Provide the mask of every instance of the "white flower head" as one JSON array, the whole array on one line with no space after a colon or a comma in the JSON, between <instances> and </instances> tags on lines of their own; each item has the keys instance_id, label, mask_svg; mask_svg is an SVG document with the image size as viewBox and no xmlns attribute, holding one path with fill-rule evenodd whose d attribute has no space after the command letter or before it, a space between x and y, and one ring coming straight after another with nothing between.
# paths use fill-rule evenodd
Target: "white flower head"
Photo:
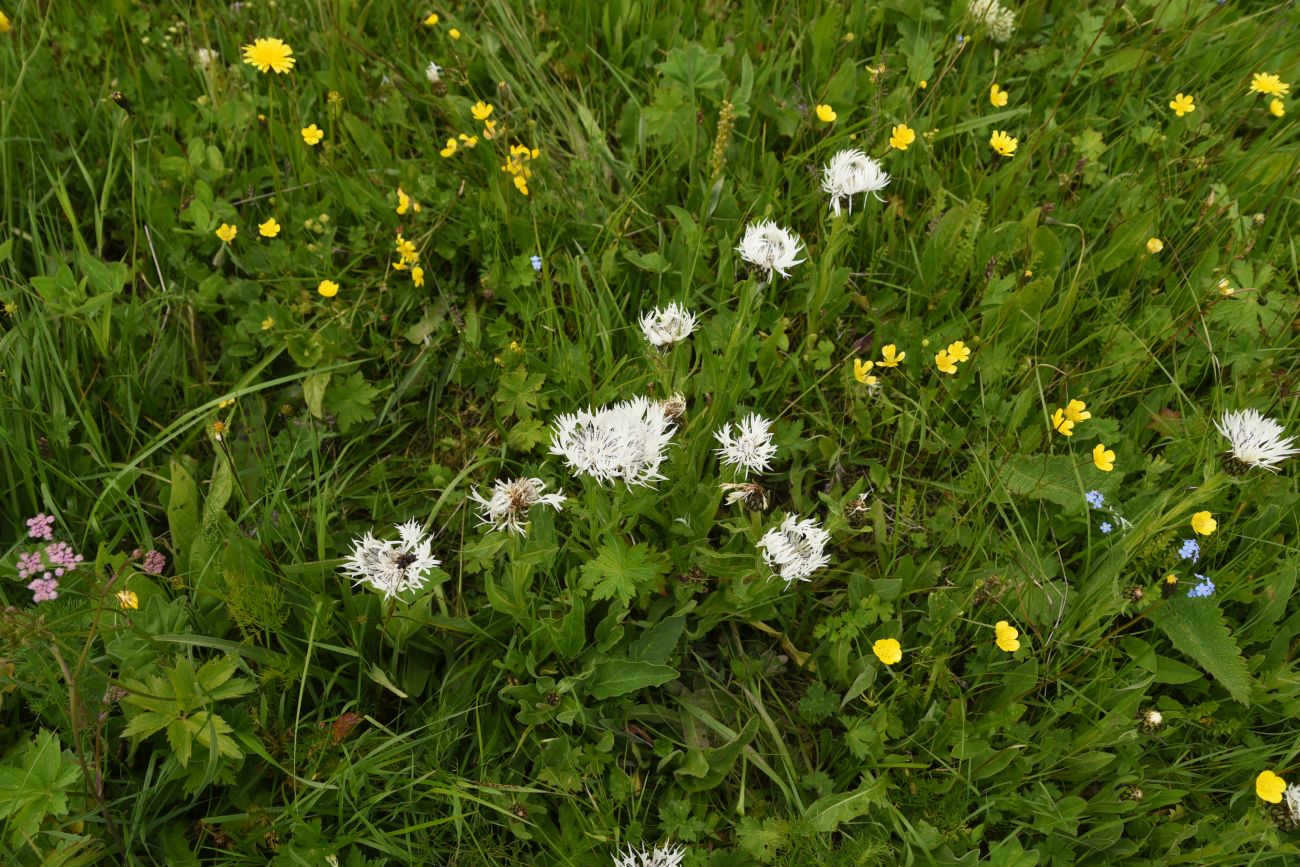
<instances>
[{"instance_id":1,"label":"white flower head","mask_svg":"<svg viewBox=\"0 0 1300 867\"><path fill-rule=\"evenodd\" d=\"M563 493L544 494L546 483L537 478L513 479L497 479L489 496L485 497L477 491L470 493L469 499L480 505L479 516L481 524L491 525L494 531L508 530L523 536L527 534L529 510L536 505L550 506L559 511L565 498Z\"/></svg>"},{"instance_id":2,"label":"white flower head","mask_svg":"<svg viewBox=\"0 0 1300 867\"><path fill-rule=\"evenodd\" d=\"M384 594L385 599L396 597L408 590L422 588L429 577L424 574L441 563L431 555L431 538L425 535L418 521L413 519L396 527L401 541L379 540L369 532L354 542L351 554L342 567L342 571L358 584L365 583Z\"/></svg>"},{"instance_id":3,"label":"white flower head","mask_svg":"<svg viewBox=\"0 0 1300 867\"><path fill-rule=\"evenodd\" d=\"M714 434L721 446L715 451L724 464L738 469L743 477L747 478L750 471L763 472L769 468L771 460L777 452L777 447L772 441L771 422L756 414L750 414L739 423L733 435L733 423L729 422Z\"/></svg>"},{"instance_id":4,"label":"white flower head","mask_svg":"<svg viewBox=\"0 0 1300 867\"><path fill-rule=\"evenodd\" d=\"M1291 782L1284 791L1284 802L1289 813L1293 821L1300 822L1300 785Z\"/></svg>"},{"instance_id":5,"label":"white flower head","mask_svg":"<svg viewBox=\"0 0 1300 867\"><path fill-rule=\"evenodd\" d=\"M680 867L685 855L685 849L678 845L665 844L651 848L636 849L631 847L624 853L619 853L614 856L614 867Z\"/></svg>"},{"instance_id":6,"label":"white flower head","mask_svg":"<svg viewBox=\"0 0 1300 867\"><path fill-rule=\"evenodd\" d=\"M805 260L796 258L802 246L802 242L795 234L771 221L761 221L749 225L737 249L743 259L766 272L766 279L770 281L774 271L787 278L789 269Z\"/></svg>"},{"instance_id":7,"label":"white flower head","mask_svg":"<svg viewBox=\"0 0 1300 867\"><path fill-rule=\"evenodd\" d=\"M789 585L796 581L809 581L812 573L828 564L830 560L824 549L829 540L829 533L817 525L814 519L799 520L796 515L787 515L780 527L769 530L758 543L763 559L773 571Z\"/></svg>"},{"instance_id":8,"label":"white flower head","mask_svg":"<svg viewBox=\"0 0 1300 867\"><path fill-rule=\"evenodd\" d=\"M646 485L666 478L659 473L675 428L659 404L638 397L594 411L589 410L560 416L553 424L551 453L564 457L569 467L579 474L591 476L602 483L622 480L627 486Z\"/></svg>"},{"instance_id":9,"label":"white flower head","mask_svg":"<svg viewBox=\"0 0 1300 867\"><path fill-rule=\"evenodd\" d=\"M688 310L674 301L663 308L653 310L642 315L640 323L647 341L656 348L667 348L687 338L697 328L697 318Z\"/></svg>"},{"instance_id":10,"label":"white flower head","mask_svg":"<svg viewBox=\"0 0 1300 867\"><path fill-rule=\"evenodd\" d=\"M1242 472L1251 467L1258 467L1276 473L1280 462L1300 452L1294 444L1294 437L1284 437L1285 430L1278 422L1265 417L1256 410L1250 409L1225 413L1220 421L1216 422L1216 428L1230 443L1229 455L1239 463Z\"/></svg>"},{"instance_id":11,"label":"white flower head","mask_svg":"<svg viewBox=\"0 0 1300 867\"><path fill-rule=\"evenodd\" d=\"M851 212L853 197L860 194L870 194L883 201L877 193L890 182L890 176L883 169L879 162L857 149L846 149L835 154L823 169L822 189L831 196L830 206L836 217L841 215L841 200L846 198Z\"/></svg>"},{"instance_id":12,"label":"white flower head","mask_svg":"<svg viewBox=\"0 0 1300 867\"><path fill-rule=\"evenodd\" d=\"M196 61L201 68L206 69L217 59L219 55L215 50L205 47L200 47L195 50L195 57Z\"/></svg>"},{"instance_id":13,"label":"white flower head","mask_svg":"<svg viewBox=\"0 0 1300 867\"><path fill-rule=\"evenodd\" d=\"M1015 12L1007 8L998 0L972 0L970 7L970 14L976 23L984 25L993 41L1002 44L1007 42L1013 34L1016 24Z\"/></svg>"},{"instance_id":14,"label":"white flower head","mask_svg":"<svg viewBox=\"0 0 1300 867\"><path fill-rule=\"evenodd\" d=\"M438 84L441 80L441 76L442 68L438 66L435 62L431 61L426 68L425 73L428 80L434 84Z\"/></svg>"}]
</instances>

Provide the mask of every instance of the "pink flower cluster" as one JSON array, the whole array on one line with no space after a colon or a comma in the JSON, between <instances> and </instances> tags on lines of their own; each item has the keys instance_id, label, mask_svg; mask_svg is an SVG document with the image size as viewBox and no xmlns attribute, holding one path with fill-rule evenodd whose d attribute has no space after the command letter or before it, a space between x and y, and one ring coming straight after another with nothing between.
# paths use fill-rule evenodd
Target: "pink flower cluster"
<instances>
[{"instance_id":1,"label":"pink flower cluster","mask_svg":"<svg viewBox=\"0 0 1300 867\"><path fill-rule=\"evenodd\" d=\"M41 513L25 522L28 529L28 533L29 537L34 539L53 540L53 532L54 517Z\"/></svg>"},{"instance_id":2,"label":"pink flower cluster","mask_svg":"<svg viewBox=\"0 0 1300 867\"><path fill-rule=\"evenodd\" d=\"M151 574L160 575L166 567L166 556L157 550L151 550L144 555L142 566L143 571Z\"/></svg>"},{"instance_id":3,"label":"pink flower cluster","mask_svg":"<svg viewBox=\"0 0 1300 867\"><path fill-rule=\"evenodd\" d=\"M57 579L53 578L39 578L34 580L27 585L28 589L33 590L34 594L33 601L37 603L57 599L58 595L57 591L59 583Z\"/></svg>"},{"instance_id":4,"label":"pink flower cluster","mask_svg":"<svg viewBox=\"0 0 1300 867\"><path fill-rule=\"evenodd\" d=\"M58 599L59 579L82 563L84 558L75 552L67 542L53 542L53 528L54 518L42 513L26 521L29 537L49 541L42 549L19 554L17 569L20 579L36 576L27 586L34 594L34 602L38 603Z\"/></svg>"}]
</instances>

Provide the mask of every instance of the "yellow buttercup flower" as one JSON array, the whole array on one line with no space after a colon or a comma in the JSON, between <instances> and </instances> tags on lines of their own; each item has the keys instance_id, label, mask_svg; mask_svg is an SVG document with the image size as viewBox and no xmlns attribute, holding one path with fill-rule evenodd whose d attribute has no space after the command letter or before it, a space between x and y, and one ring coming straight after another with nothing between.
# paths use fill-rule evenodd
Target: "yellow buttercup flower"
<instances>
[{"instance_id":1,"label":"yellow buttercup flower","mask_svg":"<svg viewBox=\"0 0 1300 867\"><path fill-rule=\"evenodd\" d=\"M1015 154L1018 146L1018 139L1011 137L1006 131L994 131L990 139L989 143L996 153L1007 158Z\"/></svg>"},{"instance_id":2,"label":"yellow buttercup flower","mask_svg":"<svg viewBox=\"0 0 1300 867\"><path fill-rule=\"evenodd\" d=\"M991 87L989 96L991 104L996 107L1003 107L1007 105L1009 97L1008 92L1001 89L998 84L994 83Z\"/></svg>"},{"instance_id":3,"label":"yellow buttercup flower","mask_svg":"<svg viewBox=\"0 0 1300 867\"><path fill-rule=\"evenodd\" d=\"M1086 404L1082 401L1075 399L1071 399L1067 404L1064 410L1065 417L1077 423L1085 421L1091 418L1091 413L1086 410Z\"/></svg>"},{"instance_id":4,"label":"yellow buttercup flower","mask_svg":"<svg viewBox=\"0 0 1300 867\"><path fill-rule=\"evenodd\" d=\"M440 155L445 158L454 155L458 147L456 139L452 138L448 138L446 144L446 146L440 150Z\"/></svg>"},{"instance_id":5,"label":"yellow buttercup flower","mask_svg":"<svg viewBox=\"0 0 1300 867\"><path fill-rule=\"evenodd\" d=\"M265 331L273 328L275 324L274 318L268 315L261 323L261 329Z\"/></svg>"},{"instance_id":6,"label":"yellow buttercup flower","mask_svg":"<svg viewBox=\"0 0 1300 867\"><path fill-rule=\"evenodd\" d=\"M122 590L115 594L121 609L137 610L139 606L138 594L130 590Z\"/></svg>"},{"instance_id":7,"label":"yellow buttercup flower","mask_svg":"<svg viewBox=\"0 0 1300 867\"><path fill-rule=\"evenodd\" d=\"M900 642L892 638L876 640L872 646L873 652L880 661L887 666L895 664L901 660L902 654Z\"/></svg>"},{"instance_id":8,"label":"yellow buttercup flower","mask_svg":"<svg viewBox=\"0 0 1300 867\"><path fill-rule=\"evenodd\" d=\"M815 108L816 115L821 122L826 123L834 122L837 118L837 114L829 104L818 104Z\"/></svg>"},{"instance_id":9,"label":"yellow buttercup flower","mask_svg":"<svg viewBox=\"0 0 1300 867\"><path fill-rule=\"evenodd\" d=\"M432 27L437 25L439 21L439 16L435 13L431 13L424 19L423 24L428 27Z\"/></svg>"},{"instance_id":10,"label":"yellow buttercup flower","mask_svg":"<svg viewBox=\"0 0 1300 867\"><path fill-rule=\"evenodd\" d=\"M916 133L904 123L893 127L891 136L889 140L890 147L900 150L905 150L916 140Z\"/></svg>"},{"instance_id":11,"label":"yellow buttercup flower","mask_svg":"<svg viewBox=\"0 0 1300 867\"><path fill-rule=\"evenodd\" d=\"M1150 237L1146 243L1146 248L1149 253L1154 255L1159 253L1164 249L1164 244L1162 240L1156 237Z\"/></svg>"},{"instance_id":12,"label":"yellow buttercup flower","mask_svg":"<svg viewBox=\"0 0 1300 867\"><path fill-rule=\"evenodd\" d=\"M936 367L940 372L952 375L957 372L957 365L946 350L940 350L935 357L935 363Z\"/></svg>"},{"instance_id":13,"label":"yellow buttercup flower","mask_svg":"<svg viewBox=\"0 0 1300 867\"><path fill-rule=\"evenodd\" d=\"M323 138L324 132L318 128L314 123L306 127L301 129L300 133L305 143L309 146L316 146Z\"/></svg>"},{"instance_id":14,"label":"yellow buttercup flower","mask_svg":"<svg viewBox=\"0 0 1300 867\"><path fill-rule=\"evenodd\" d=\"M963 341L959 340L950 344L946 349L947 354L956 362L965 362L969 360L971 356L971 351L969 347L965 345Z\"/></svg>"},{"instance_id":15,"label":"yellow buttercup flower","mask_svg":"<svg viewBox=\"0 0 1300 867\"><path fill-rule=\"evenodd\" d=\"M461 32L456 28L452 28L448 31L448 35L454 40L459 40L461 36Z\"/></svg>"},{"instance_id":16,"label":"yellow buttercup flower","mask_svg":"<svg viewBox=\"0 0 1300 867\"><path fill-rule=\"evenodd\" d=\"M1104 472L1111 472L1114 468L1115 452L1106 448L1104 445L1099 443L1094 448L1092 452L1093 462L1098 469Z\"/></svg>"},{"instance_id":17,"label":"yellow buttercup flower","mask_svg":"<svg viewBox=\"0 0 1300 867\"><path fill-rule=\"evenodd\" d=\"M260 72L265 73L272 70L278 74L289 73L295 62L291 47L278 38L256 38L253 44L242 46L244 63L258 68Z\"/></svg>"},{"instance_id":18,"label":"yellow buttercup flower","mask_svg":"<svg viewBox=\"0 0 1300 867\"><path fill-rule=\"evenodd\" d=\"M273 217L259 225L259 234L264 237L271 238L275 238L279 233L281 229L280 225Z\"/></svg>"},{"instance_id":19,"label":"yellow buttercup flower","mask_svg":"<svg viewBox=\"0 0 1300 867\"><path fill-rule=\"evenodd\" d=\"M1258 797L1269 803L1277 804L1282 802L1285 789L1287 785L1284 779L1272 771L1266 770L1257 775L1255 786Z\"/></svg>"},{"instance_id":20,"label":"yellow buttercup flower","mask_svg":"<svg viewBox=\"0 0 1300 867\"><path fill-rule=\"evenodd\" d=\"M1269 110L1272 115L1279 118L1283 117L1286 114L1284 104L1281 99L1273 99L1269 105Z\"/></svg>"},{"instance_id":21,"label":"yellow buttercup flower","mask_svg":"<svg viewBox=\"0 0 1300 867\"><path fill-rule=\"evenodd\" d=\"M875 364L870 360L864 361L854 358L854 378L860 383L870 386L875 385L878 380L877 376L870 374Z\"/></svg>"},{"instance_id":22,"label":"yellow buttercup flower","mask_svg":"<svg viewBox=\"0 0 1300 867\"><path fill-rule=\"evenodd\" d=\"M11 29L10 19L2 12L0 12L0 34L8 33Z\"/></svg>"},{"instance_id":23,"label":"yellow buttercup flower","mask_svg":"<svg viewBox=\"0 0 1300 867\"><path fill-rule=\"evenodd\" d=\"M488 119L493 112L494 108L491 104L487 104L481 101L477 101L471 108L471 112L474 118L479 121L484 121Z\"/></svg>"},{"instance_id":24,"label":"yellow buttercup flower","mask_svg":"<svg viewBox=\"0 0 1300 867\"><path fill-rule=\"evenodd\" d=\"M1180 118L1189 113L1195 111L1195 104L1192 96L1178 93L1174 99L1168 105L1175 113Z\"/></svg>"},{"instance_id":25,"label":"yellow buttercup flower","mask_svg":"<svg viewBox=\"0 0 1300 867\"><path fill-rule=\"evenodd\" d=\"M458 137L461 143L467 148L475 148L478 142L478 137L467 135L462 133Z\"/></svg>"},{"instance_id":26,"label":"yellow buttercup flower","mask_svg":"<svg viewBox=\"0 0 1300 867\"><path fill-rule=\"evenodd\" d=\"M895 344L887 344L882 347L882 360L878 363L882 367L896 368L906 357L906 352L897 352L897 348Z\"/></svg>"},{"instance_id":27,"label":"yellow buttercup flower","mask_svg":"<svg viewBox=\"0 0 1300 867\"><path fill-rule=\"evenodd\" d=\"M1277 96L1287 95L1289 91L1289 84L1281 81L1279 75L1268 73L1254 73L1250 87L1251 92Z\"/></svg>"},{"instance_id":28,"label":"yellow buttercup flower","mask_svg":"<svg viewBox=\"0 0 1300 867\"><path fill-rule=\"evenodd\" d=\"M224 223L222 223L220 227L216 230L216 234L222 242L228 244L233 241L237 234L237 226Z\"/></svg>"},{"instance_id":29,"label":"yellow buttercup flower","mask_svg":"<svg viewBox=\"0 0 1300 867\"><path fill-rule=\"evenodd\" d=\"M1213 534L1217 528L1217 522L1209 511L1201 511L1194 514L1191 519L1191 526L1197 534L1207 536Z\"/></svg>"},{"instance_id":30,"label":"yellow buttercup flower","mask_svg":"<svg viewBox=\"0 0 1300 867\"><path fill-rule=\"evenodd\" d=\"M1057 408L1051 418L1051 425L1054 430L1064 436L1069 437L1073 435L1074 421L1065 417L1065 413L1063 409Z\"/></svg>"},{"instance_id":31,"label":"yellow buttercup flower","mask_svg":"<svg viewBox=\"0 0 1300 867\"><path fill-rule=\"evenodd\" d=\"M1018 630L1010 625L1008 621L1002 620L995 623L995 642L998 648L1005 652L1013 652L1019 649Z\"/></svg>"},{"instance_id":32,"label":"yellow buttercup flower","mask_svg":"<svg viewBox=\"0 0 1300 867\"><path fill-rule=\"evenodd\" d=\"M324 279L318 284L318 293L325 298L331 298L337 295L340 287L338 283L332 280Z\"/></svg>"}]
</instances>

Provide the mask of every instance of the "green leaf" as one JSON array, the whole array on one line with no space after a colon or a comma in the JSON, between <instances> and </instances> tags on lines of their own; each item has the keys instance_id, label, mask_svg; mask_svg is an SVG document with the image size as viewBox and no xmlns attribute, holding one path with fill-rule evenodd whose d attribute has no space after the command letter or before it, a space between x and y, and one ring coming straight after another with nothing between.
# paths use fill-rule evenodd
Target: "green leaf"
<instances>
[{"instance_id":1,"label":"green leaf","mask_svg":"<svg viewBox=\"0 0 1300 867\"><path fill-rule=\"evenodd\" d=\"M1176 648L1190 657L1216 679L1237 702L1248 704L1252 682L1238 646L1231 635L1218 604L1211 599L1193 599L1182 596L1175 596L1152 612L1152 619Z\"/></svg>"},{"instance_id":2,"label":"green leaf","mask_svg":"<svg viewBox=\"0 0 1300 867\"><path fill-rule=\"evenodd\" d=\"M374 418L376 413L369 407L379 391L367 383L360 372L354 372L345 379L334 379L327 391L325 403L330 412L334 414L341 433L346 433L356 425Z\"/></svg>"},{"instance_id":3,"label":"green leaf","mask_svg":"<svg viewBox=\"0 0 1300 867\"><path fill-rule=\"evenodd\" d=\"M521 367L504 374L500 379L494 399L500 409L501 418L516 417L522 419L529 419L539 407L541 386L545 381L545 375L540 373L530 373Z\"/></svg>"},{"instance_id":4,"label":"green leaf","mask_svg":"<svg viewBox=\"0 0 1300 867\"><path fill-rule=\"evenodd\" d=\"M596 664L590 683L590 690L593 697L602 700L626 694L649 686L658 686L673 680L679 676L677 670L669 666L642 661L626 660L606 660Z\"/></svg>"},{"instance_id":5,"label":"green leaf","mask_svg":"<svg viewBox=\"0 0 1300 867\"><path fill-rule=\"evenodd\" d=\"M744 749L753 739L757 733L759 721L757 717L751 717L749 721L733 740L719 747L706 750L689 750L685 765L677 771L679 785L686 791L706 791L716 788L731 770ZM703 758L708 770L701 774L698 769L699 758Z\"/></svg>"},{"instance_id":6,"label":"green leaf","mask_svg":"<svg viewBox=\"0 0 1300 867\"><path fill-rule=\"evenodd\" d=\"M178 568L188 563L191 550L198 532L199 520L197 487L193 478L179 461L173 460L171 464L171 489L167 510L168 521Z\"/></svg>"},{"instance_id":7,"label":"green leaf","mask_svg":"<svg viewBox=\"0 0 1300 867\"><path fill-rule=\"evenodd\" d=\"M721 69L721 55L708 52L697 43L692 43L684 48L675 48L670 51L665 60L655 66L666 79L679 83L691 94L716 91L726 82Z\"/></svg>"},{"instance_id":8,"label":"green leaf","mask_svg":"<svg viewBox=\"0 0 1300 867\"><path fill-rule=\"evenodd\" d=\"M637 593L651 589L668 570L668 564L662 555L643 544L629 547L617 539L602 547L596 559L583 565L581 571L581 587L591 592L594 600L616 599L626 605Z\"/></svg>"},{"instance_id":9,"label":"green leaf","mask_svg":"<svg viewBox=\"0 0 1300 867\"><path fill-rule=\"evenodd\" d=\"M328 383L333 373L326 372L313 374L305 378L302 385L306 405L313 418L323 419L323 401Z\"/></svg>"},{"instance_id":10,"label":"green leaf","mask_svg":"<svg viewBox=\"0 0 1300 867\"><path fill-rule=\"evenodd\" d=\"M873 806L884 806L884 780L875 780L864 774L867 781L854 791L830 795L820 799L809 806L803 818L817 831L827 833L835 831L839 824L852 820L864 814Z\"/></svg>"},{"instance_id":11,"label":"green leaf","mask_svg":"<svg viewBox=\"0 0 1300 867\"><path fill-rule=\"evenodd\" d=\"M57 736L43 729L22 751L19 766L0 766L0 818L8 818L7 825L11 842L35 835L46 816L62 816L68 813L68 790L78 779L79 773L76 764L64 754Z\"/></svg>"}]
</instances>

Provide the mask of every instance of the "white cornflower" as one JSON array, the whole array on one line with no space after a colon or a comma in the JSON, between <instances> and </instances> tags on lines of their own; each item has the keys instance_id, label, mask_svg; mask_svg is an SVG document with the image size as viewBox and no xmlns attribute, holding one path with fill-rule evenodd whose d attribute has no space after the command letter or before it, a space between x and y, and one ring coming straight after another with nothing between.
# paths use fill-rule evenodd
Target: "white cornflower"
<instances>
[{"instance_id":1,"label":"white cornflower","mask_svg":"<svg viewBox=\"0 0 1300 867\"><path fill-rule=\"evenodd\" d=\"M646 339L649 343L657 348L670 347L688 337L697 327L697 318L682 306L673 302L663 308L656 309L642 315L640 323Z\"/></svg>"},{"instance_id":2,"label":"white cornflower","mask_svg":"<svg viewBox=\"0 0 1300 867\"><path fill-rule=\"evenodd\" d=\"M591 476L602 482L623 481L627 486L644 485L664 479L659 470L675 429L659 404L638 397L594 411L589 410L559 416L553 424L551 453L564 457L569 467L578 473Z\"/></svg>"},{"instance_id":3,"label":"white cornflower","mask_svg":"<svg viewBox=\"0 0 1300 867\"><path fill-rule=\"evenodd\" d=\"M1300 822L1300 785L1293 783L1288 785L1284 792L1284 802L1289 813L1293 821Z\"/></svg>"},{"instance_id":4,"label":"white cornflower","mask_svg":"<svg viewBox=\"0 0 1300 867\"><path fill-rule=\"evenodd\" d=\"M563 493L544 494L546 483L537 478L509 480L497 479L489 496L485 497L477 491L471 493L468 498L480 505L479 516L481 524L491 525L494 531L508 530L526 536L528 524L528 511L537 504L550 506L559 511L565 498Z\"/></svg>"},{"instance_id":5,"label":"white cornflower","mask_svg":"<svg viewBox=\"0 0 1300 867\"><path fill-rule=\"evenodd\" d=\"M890 177L882 168L879 162L857 149L846 149L835 154L823 170L822 190L831 196L830 206L836 216L841 216L841 199L847 199L850 213L854 196L860 194L872 194L882 201L877 193L889 183Z\"/></svg>"},{"instance_id":6,"label":"white cornflower","mask_svg":"<svg viewBox=\"0 0 1300 867\"><path fill-rule=\"evenodd\" d=\"M750 414L740 422L733 436L732 423L728 422L714 434L721 446L715 451L723 463L739 469L742 476L747 478L749 472L762 472L769 468L770 463L778 448L772 441L771 422L756 414Z\"/></svg>"},{"instance_id":7,"label":"white cornflower","mask_svg":"<svg viewBox=\"0 0 1300 867\"><path fill-rule=\"evenodd\" d=\"M753 482L745 482L741 483L723 483L719 486L724 493L727 505L734 505L738 503L760 510L766 510L769 502L767 490L760 484Z\"/></svg>"},{"instance_id":8,"label":"white cornflower","mask_svg":"<svg viewBox=\"0 0 1300 867\"><path fill-rule=\"evenodd\" d=\"M422 588L427 578L426 572L439 565L440 561L431 556L431 539L424 535L418 521L412 519L404 524L396 525L401 541L378 540L369 532L354 542L352 553L342 567L342 571L358 584L365 583L384 594L385 599L395 597L408 590Z\"/></svg>"},{"instance_id":9,"label":"white cornflower","mask_svg":"<svg viewBox=\"0 0 1300 867\"><path fill-rule=\"evenodd\" d=\"M431 61L426 68L425 73L428 80L434 84L438 84L441 80L441 73L442 69L436 63Z\"/></svg>"},{"instance_id":10,"label":"white cornflower","mask_svg":"<svg viewBox=\"0 0 1300 867\"><path fill-rule=\"evenodd\" d=\"M789 277L788 270L805 260L796 258L802 246L802 241L790 231L780 227L771 221L762 221L748 225L741 242L736 249L744 260L766 271L766 279L771 281L773 272Z\"/></svg>"},{"instance_id":11,"label":"white cornflower","mask_svg":"<svg viewBox=\"0 0 1300 867\"><path fill-rule=\"evenodd\" d=\"M680 867L685 854L685 849L678 845L663 844L652 849L647 848L637 849L630 847L626 853L619 853L614 856L614 867Z\"/></svg>"},{"instance_id":12,"label":"white cornflower","mask_svg":"<svg viewBox=\"0 0 1300 867\"><path fill-rule=\"evenodd\" d=\"M1014 31L1016 23L1014 11L1003 6L1000 0L972 0L970 7L970 13L976 24L983 24L994 41L1001 44L1007 42L1011 37Z\"/></svg>"},{"instance_id":13,"label":"white cornflower","mask_svg":"<svg viewBox=\"0 0 1300 867\"><path fill-rule=\"evenodd\" d=\"M813 572L829 563L830 557L823 551L830 537L828 533L817 525L814 519L799 520L796 515L787 515L780 527L769 530L758 543L763 559L788 586L795 581L809 581Z\"/></svg>"},{"instance_id":14,"label":"white cornflower","mask_svg":"<svg viewBox=\"0 0 1300 867\"><path fill-rule=\"evenodd\" d=\"M1280 424L1252 409L1225 413L1220 421L1216 423L1216 428L1231 443L1225 469L1235 474L1242 474L1250 467L1257 467L1277 473L1279 464L1287 458L1300 452L1294 445L1294 437L1283 438L1285 431Z\"/></svg>"}]
</instances>

